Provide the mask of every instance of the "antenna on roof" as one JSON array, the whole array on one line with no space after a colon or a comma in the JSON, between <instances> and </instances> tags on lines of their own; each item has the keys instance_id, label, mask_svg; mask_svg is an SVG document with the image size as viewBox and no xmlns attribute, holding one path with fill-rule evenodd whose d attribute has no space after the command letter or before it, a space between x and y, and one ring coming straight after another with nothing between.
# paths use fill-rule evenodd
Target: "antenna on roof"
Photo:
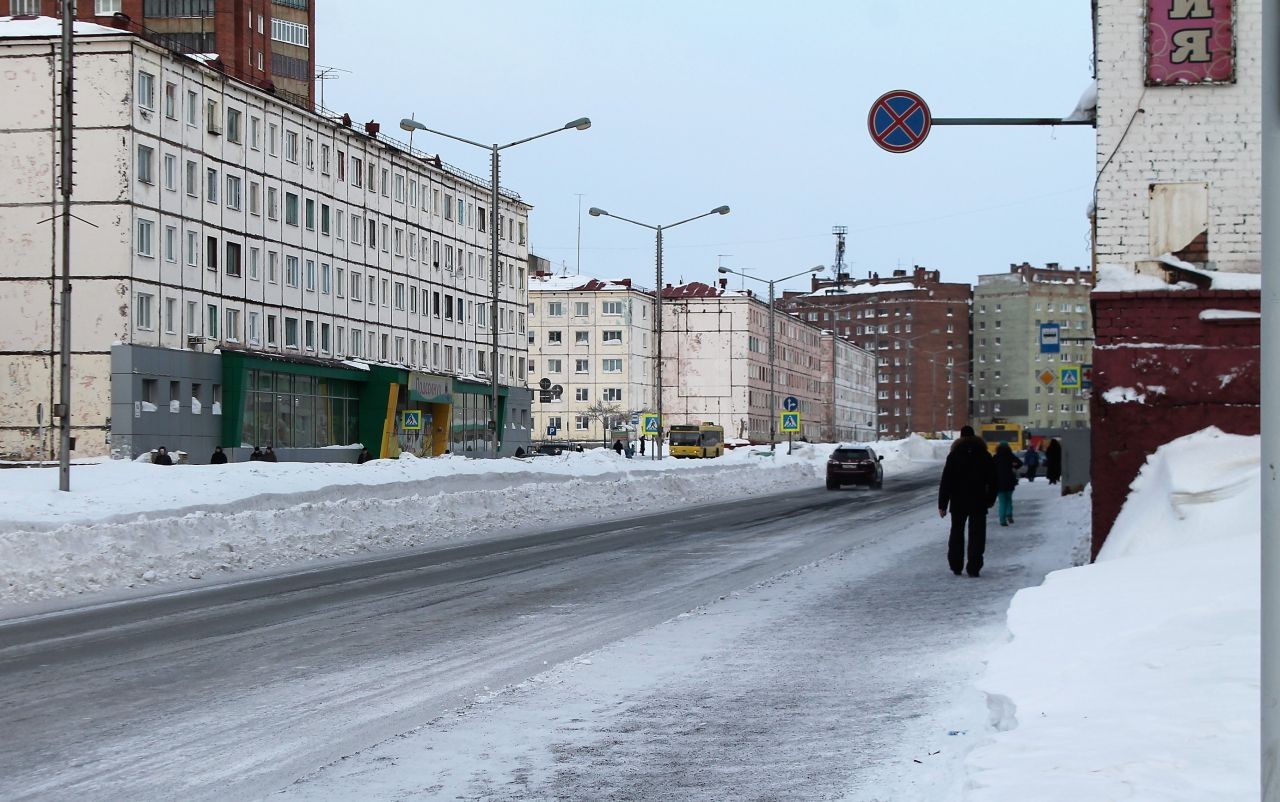
<instances>
[{"instance_id":1,"label":"antenna on roof","mask_svg":"<svg viewBox=\"0 0 1280 802\"><path fill-rule=\"evenodd\" d=\"M320 107L325 109L324 100L324 86L326 81L331 80L336 80L341 77L335 73L346 73L351 74L350 70L340 68L317 65L317 71L314 77L320 84Z\"/></svg>"},{"instance_id":2,"label":"antenna on roof","mask_svg":"<svg viewBox=\"0 0 1280 802\"><path fill-rule=\"evenodd\" d=\"M832 227L832 233L837 237L835 259L831 267L836 288L840 288L848 276L847 270L844 261L845 247L846 249L845 237L847 233L847 226L838 225Z\"/></svg>"}]
</instances>

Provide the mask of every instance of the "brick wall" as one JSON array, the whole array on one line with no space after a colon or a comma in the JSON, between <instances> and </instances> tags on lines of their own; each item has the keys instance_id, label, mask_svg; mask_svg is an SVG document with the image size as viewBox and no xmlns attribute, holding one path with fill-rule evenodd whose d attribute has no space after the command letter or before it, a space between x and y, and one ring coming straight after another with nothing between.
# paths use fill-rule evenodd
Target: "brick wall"
<instances>
[{"instance_id":1,"label":"brick wall","mask_svg":"<svg viewBox=\"0 0 1280 802\"><path fill-rule=\"evenodd\" d=\"M1094 292L1092 302L1097 338L1093 353L1093 393L1092 398L1093 556L1101 547L1144 460L1162 444L1212 425L1232 434L1258 434L1260 423L1260 320L1252 319L1201 320L1202 310L1260 311L1260 293L1253 291ZM1108 401L1103 397L1112 388L1130 388L1146 397L1141 401Z\"/></svg>"}]
</instances>

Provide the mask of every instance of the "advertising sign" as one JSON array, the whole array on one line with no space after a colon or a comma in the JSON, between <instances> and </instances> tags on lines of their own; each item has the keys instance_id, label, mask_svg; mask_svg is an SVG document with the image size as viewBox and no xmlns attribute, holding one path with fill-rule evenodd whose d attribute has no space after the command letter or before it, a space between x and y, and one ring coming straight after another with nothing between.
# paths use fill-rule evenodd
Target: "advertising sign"
<instances>
[{"instance_id":1,"label":"advertising sign","mask_svg":"<svg viewBox=\"0 0 1280 802\"><path fill-rule=\"evenodd\" d=\"M1221 0L1146 0L1146 25L1147 51L1146 84L1151 86L1217 83L1234 83L1234 38L1233 21L1234 3Z\"/></svg>"}]
</instances>

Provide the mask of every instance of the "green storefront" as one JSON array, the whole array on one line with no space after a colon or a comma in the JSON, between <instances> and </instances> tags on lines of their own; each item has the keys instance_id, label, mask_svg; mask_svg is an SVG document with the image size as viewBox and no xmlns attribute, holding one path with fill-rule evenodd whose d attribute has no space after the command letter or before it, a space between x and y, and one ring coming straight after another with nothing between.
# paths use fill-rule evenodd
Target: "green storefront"
<instances>
[{"instance_id":1,"label":"green storefront","mask_svg":"<svg viewBox=\"0 0 1280 802\"><path fill-rule=\"evenodd\" d=\"M492 388L488 384L376 365L348 367L332 362L229 350L222 351L224 410L221 438L224 448L274 447L276 451L364 445L374 457L395 457L406 450L420 457L450 453L485 457L491 452L489 428ZM508 387L499 387L499 427L506 425Z\"/></svg>"}]
</instances>

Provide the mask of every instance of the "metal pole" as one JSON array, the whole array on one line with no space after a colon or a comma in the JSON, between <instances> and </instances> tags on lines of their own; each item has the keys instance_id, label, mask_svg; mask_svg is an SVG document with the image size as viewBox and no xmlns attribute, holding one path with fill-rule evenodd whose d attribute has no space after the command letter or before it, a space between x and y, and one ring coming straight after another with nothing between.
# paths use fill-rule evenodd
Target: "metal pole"
<instances>
[{"instance_id":1,"label":"metal pole","mask_svg":"<svg viewBox=\"0 0 1280 802\"><path fill-rule=\"evenodd\" d=\"M1276 580L1280 567L1280 509L1276 465L1280 458L1280 429L1273 414L1280 399L1280 367L1273 352L1280 337L1280 262L1276 246L1280 220L1280 94L1274 81L1262 81L1262 177L1261 410L1261 737L1262 802L1280 802L1280 585ZM1262 66L1264 71L1280 69L1280 51L1276 50L1280 35L1280 11L1273 2L1262 4Z\"/></svg>"},{"instance_id":2,"label":"metal pole","mask_svg":"<svg viewBox=\"0 0 1280 802\"><path fill-rule=\"evenodd\" d=\"M662 234L663 228L660 224L656 229L656 310L655 319L656 341L656 409L658 417L658 430L654 444L654 459L661 460L662 456L664 423L663 412L663 366L662 355L663 321L662 297L663 287L663 243Z\"/></svg>"},{"instance_id":3,"label":"metal pole","mask_svg":"<svg viewBox=\"0 0 1280 802\"><path fill-rule=\"evenodd\" d=\"M769 413L770 451L775 451L777 408L775 390L775 336L774 301L775 284L773 280L768 282L769 293L768 297L769 303L769 372L770 376Z\"/></svg>"},{"instance_id":4,"label":"metal pole","mask_svg":"<svg viewBox=\"0 0 1280 802\"><path fill-rule=\"evenodd\" d=\"M499 240L499 146L495 143L491 149L491 220L489 221L491 238L491 300L490 321L492 332L492 362L490 366L491 382L492 448L494 458L499 457L500 441L499 390L498 381L499 357L499 289L500 283Z\"/></svg>"},{"instance_id":5,"label":"metal pole","mask_svg":"<svg viewBox=\"0 0 1280 802\"><path fill-rule=\"evenodd\" d=\"M64 0L62 11L62 42L61 65L62 70L60 131L61 135L61 164L60 176L62 200L62 275L60 297L60 433L59 490L70 492L71 414L71 312L70 251L73 142L73 30L75 15L75 0Z\"/></svg>"}]
</instances>

